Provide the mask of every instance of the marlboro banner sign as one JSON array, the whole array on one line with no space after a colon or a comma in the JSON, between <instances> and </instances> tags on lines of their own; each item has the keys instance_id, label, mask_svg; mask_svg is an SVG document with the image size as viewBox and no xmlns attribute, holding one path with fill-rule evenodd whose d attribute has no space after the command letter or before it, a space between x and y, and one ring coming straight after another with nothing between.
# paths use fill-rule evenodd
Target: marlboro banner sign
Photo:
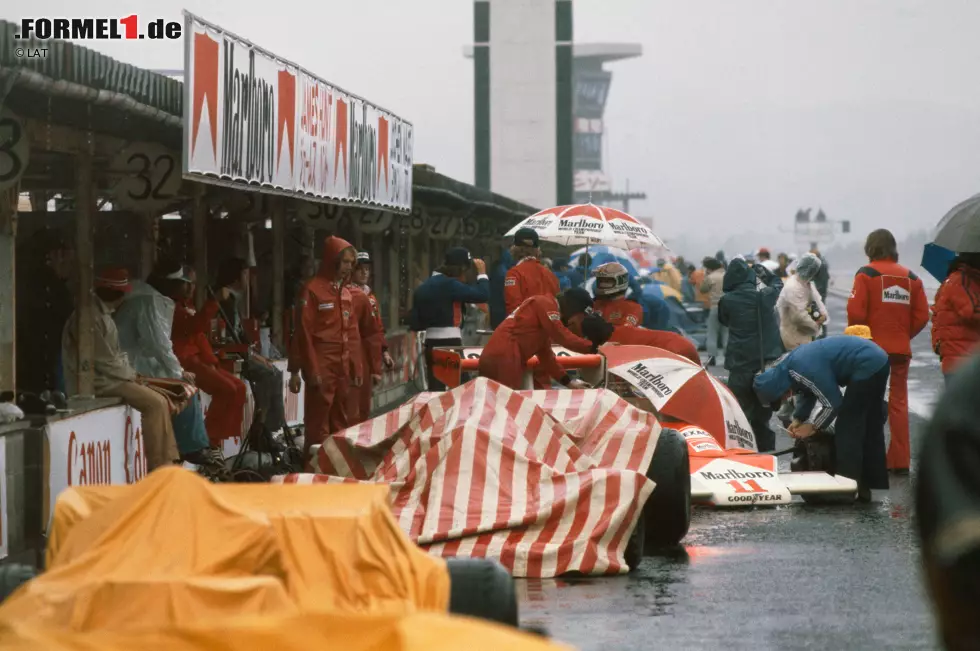
<instances>
[{"instance_id":1,"label":"marlboro banner sign","mask_svg":"<svg viewBox=\"0 0 980 651\"><path fill-rule=\"evenodd\" d=\"M380 207L399 212L411 212L413 127L410 123L309 73L303 69L185 11L185 89L183 177L193 180L229 185L312 200Z\"/></svg>"}]
</instances>

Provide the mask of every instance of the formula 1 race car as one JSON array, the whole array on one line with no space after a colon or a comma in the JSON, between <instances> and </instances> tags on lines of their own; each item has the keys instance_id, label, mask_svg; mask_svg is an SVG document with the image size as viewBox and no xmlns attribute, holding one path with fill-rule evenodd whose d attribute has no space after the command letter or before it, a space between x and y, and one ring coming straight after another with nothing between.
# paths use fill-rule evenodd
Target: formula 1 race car
<instances>
[{"instance_id":1,"label":"formula 1 race car","mask_svg":"<svg viewBox=\"0 0 980 651\"><path fill-rule=\"evenodd\" d=\"M806 501L845 501L856 497L857 483L848 478L815 471L779 473L776 455L759 452L750 424L728 388L704 368L671 352L646 346L605 345L595 355L581 355L559 347L553 348L560 365L594 386L610 389L632 404L654 413L664 429L678 431L687 442L691 479L691 497L693 502L717 507L772 506L792 503L792 495L800 495ZM477 371L481 348L446 349L434 351L434 375L451 388L458 386L466 375ZM526 389L531 387L530 371L525 379ZM533 357L528 367L532 370L538 361Z\"/></svg>"}]
</instances>

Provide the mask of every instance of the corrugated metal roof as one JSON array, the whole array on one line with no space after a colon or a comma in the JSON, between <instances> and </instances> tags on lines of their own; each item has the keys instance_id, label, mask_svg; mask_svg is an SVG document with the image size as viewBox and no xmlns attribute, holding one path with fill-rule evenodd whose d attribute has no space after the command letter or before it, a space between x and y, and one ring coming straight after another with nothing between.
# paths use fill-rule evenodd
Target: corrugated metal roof
<instances>
[{"instance_id":1,"label":"corrugated metal roof","mask_svg":"<svg viewBox=\"0 0 980 651\"><path fill-rule=\"evenodd\" d=\"M92 50L67 41L55 40L20 40L15 38L20 26L10 21L0 20L0 69L28 69L51 79L67 81L95 89L109 91L128 96L138 102L180 118L182 114L183 87L181 82L153 72L120 62ZM46 56L30 57L16 55L19 50L30 50L47 48Z\"/></svg>"}]
</instances>

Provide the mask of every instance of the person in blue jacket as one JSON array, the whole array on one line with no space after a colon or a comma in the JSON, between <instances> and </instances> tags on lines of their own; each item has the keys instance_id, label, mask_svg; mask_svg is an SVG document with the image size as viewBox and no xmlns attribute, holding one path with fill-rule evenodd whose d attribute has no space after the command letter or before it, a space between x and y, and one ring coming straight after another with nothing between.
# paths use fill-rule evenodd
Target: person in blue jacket
<instances>
[{"instance_id":1,"label":"person in blue jacket","mask_svg":"<svg viewBox=\"0 0 980 651\"><path fill-rule=\"evenodd\" d=\"M556 258L553 263L552 271L559 281L559 285L560 291L564 291L573 287L573 281L572 270L566 258Z\"/></svg>"},{"instance_id":2,"label":"person in blue jacket","mask_svg":"<svg viewBox=\"0 0 980 651\"><path fill-rule=\"evenodd\" d=\"M638 302L643 307L644 319L642 324L644 328L663 331L675 331L672 314L670 308L658 289L652 286L655 283L642 284L635 278L631 278L627 298Z\"/></svg>"},{"instance_id":3,"label":"person in blue jacket","mask_svg":"<svg viewBox=\"0 0 980 651\"><path fill-rule=\"evenodd\" d=\"M490 276L489 287L490 296L489 305L491 329L495 329L508 315L506 308L504 293L504 285L508 272L514 265L513 258L508 247L504 247L500 261L495 266Z\"/></svg>"},{"instance_id":4,"label":"person in blue jacket","mask_svg":"<svg viewBox=\"0 0 980 651\"><path fill-rule=\"evenodd\" d=\"M484 262L479 259L473 259L468 249L461 247L453 247L446 252L443 265L414 290L410 324L412 331L425 332L425 358L429 391L444 391L447 387L435 378L432 371L432 349L439 347L462 347L462 317L465 304L486 304L490 298L489 280ZM476 284L468 284L464 282L469 271L474 266L477 274Z\"/></svg>"},{"instance_id":5,"label":"person in blue jacket","mask_svg":"<svg viewBox=\"0 0 980 651\"><path fill-rule=\"evenodd\" d=\"M856 480L858 484L858 500L871 501L871 489L888 489L884 432L885 414L882 407L890 369L887 353L870 339L870 330L865 326L854 326L844 335L831 337L802 345L779 359L767 370L755 377L754 388L761 402L771 404L787 397L791 391L799 395L792 423L788 429L794 438L805 439L827 427L836 419L833 445L836 452L836 467L834 473ZM847 389L843 396L840 387Z\"/></svg>"}]
</instances>

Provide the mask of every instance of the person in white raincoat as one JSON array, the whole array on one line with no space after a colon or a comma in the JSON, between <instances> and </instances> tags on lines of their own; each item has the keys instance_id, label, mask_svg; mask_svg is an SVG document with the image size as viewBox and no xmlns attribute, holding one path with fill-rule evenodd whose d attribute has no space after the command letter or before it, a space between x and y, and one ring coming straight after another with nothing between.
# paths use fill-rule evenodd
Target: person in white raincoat
<instances>
[{"instance_id":1,"label":"person in white raincoat","mask_svg":"<svg viewBox=\"0 0 980 651\"><path fill-rule=\"evenodd\" d=\"M813 281L822 264L818 257L808 253L799 259L796 273L787 277L776 304L780 320L780 333L783 344L788 352L799 346L814 340L819 334L822 326L828 323L827 310ZM820 314L817 319L812 318L814 313Z\"/></svg>"},{"instance_id":2,"label":"person in white raincoat","mask_svg":"<svg viewBox=\"0 0 980 651\"><path fill-rule=\"evenodd\" d=\"M783 281L783 288L775 305L779 316L781 339L787 352L812 341L820 334L822 326L826 325L830 319L827 310L813 281L822 266L820 258L814 254L808 253L791 263L795 268ZM785 424L791 420L794 403L791 399L783 403L776 417ZM813 319L813 313L819 313L819 319Z\"/></svg>"},{"instance_id":3,"label":"person in white raincoat","mask_svg":"<svg viewBox=\"0 0 980 651\"><path fill-rule=\"evenodd\" d=\"M146 282L134 282L132 290L114 314L122 350L126 353L133 368L142 376L154 378L181 379L193 383L193 375L184 371L173 350L171 335L175 304L161 289L169 293L168 288L176 284L187 282L182 265L174 261L160 260ZM174 434L182 457L195 463L216 462L217 451L210 451L199 394L195 394L184 409L173 417Z\"/></svg>"}]
</instances>

